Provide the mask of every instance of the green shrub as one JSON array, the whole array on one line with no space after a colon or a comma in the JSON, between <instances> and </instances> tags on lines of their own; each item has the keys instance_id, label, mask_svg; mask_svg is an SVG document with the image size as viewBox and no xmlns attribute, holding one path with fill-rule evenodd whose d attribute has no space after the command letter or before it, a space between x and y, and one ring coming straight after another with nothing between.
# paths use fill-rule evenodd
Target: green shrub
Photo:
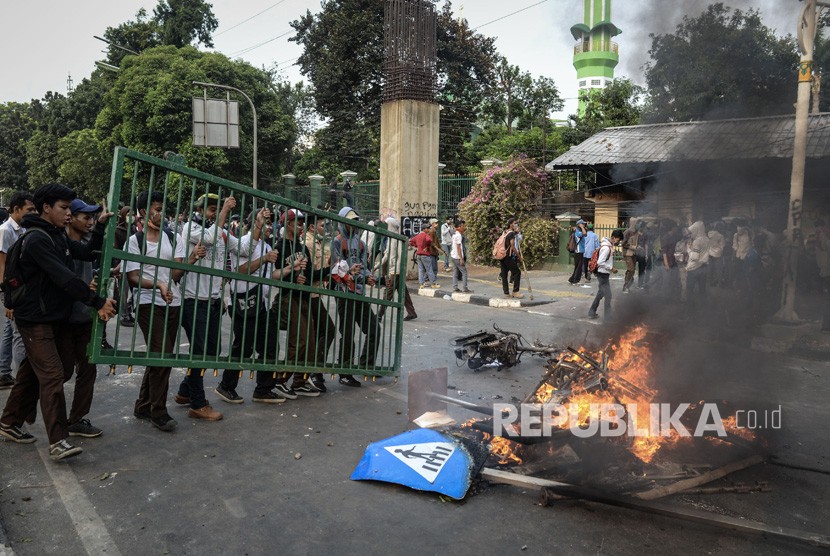
<instances>
[{"instance_id":1,"label":"green shrub","mask_svg":"<svg viewBox=\"0 0 830 556\"><path fill-rule=\"evenodd\" d=\"M459 214L467 225L467 238L471 260L479 264L495 264L492 254L492 247L504 229L509 218L514 217L518 219L523 236L521 247L526 265L530 266L553 254L553 243L555 236L555 223L545 218L533 216L544 192L547 175L540 166L522 154L498 167L494 167L483 174L472 189L470 195L459 203Z\"/></svg>"}]
</instances>

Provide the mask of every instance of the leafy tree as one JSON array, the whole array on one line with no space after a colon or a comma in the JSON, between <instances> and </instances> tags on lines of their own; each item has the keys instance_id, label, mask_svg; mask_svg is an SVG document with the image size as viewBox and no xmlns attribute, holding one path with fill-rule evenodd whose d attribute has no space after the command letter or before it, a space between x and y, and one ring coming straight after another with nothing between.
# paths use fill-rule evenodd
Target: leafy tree
<instances>
[{"instance_id":1,"label":"leafy tree","mask_svg":"<svg viewBox=\"0 0 830 556\"><path fill-rule=\"evenodd\" d=\"M292 39L305 49L297 62L313 86L315 105L320 115L328 121L327 132L319 138L320 155L334 167L352 169L361 173L361 177L371 177L378 151L382 92L383 40L383 0L323 0L320 13L309 12L291 24L296 33ZM483 91L491 80L494 54L493 40L472 32L465 22L453 17L448 2L438 13L437 45L438 101L443 107L439 155L450 173L466 165L464 143L472 133Z\"/></svg>"},{"instance_id":2,"label":"leafy tree","mask_svg":"<svg viewBox=\"0 0 830 556\"><path fill-rule=\"evenodd\" d=\"M96 202L104 197L109 190L112 161L112 151L99 141L93 129L75 130L58 141L58 158L60 162L58 170L60 181L75 190L79 197L89 202Z\"/></svg>"},{"instance_id":3,"label":"leafy tree","mask_svg":"<svg viewBox=\"0 0 830 556\"><path fill-rule=\"evenodd\" d=\"M495 69L495 80L489 90L490 94L484 104L484 114L490 121L505 126L508 134L512 134L514 123L523 113L533 85L532 77L528 72L524 72L517 66L509 64L506 58L502 57Z\"/></svg>"},{"instance_id":4,"label":"leafy tree","mask_svg":"<svg viewBox=\"0 0 830 556\"><path fill-rule=\"evenodd\" d=\"M173 45L180 48L191 44L195 41L209 48L213 48L212 34L218 26L218 22L212 11L212 5L201 0L160 0L158 4L154 9L154 16L158 26L158 33L161 44Z\"/></svg>"},{"instance_id":5,"label":"leafy tree","mask_svg":"<svg viewBox=\"0 0 830 556\"><path fill-rule=\"evenodd\" d=\"M674 34L652 35L651 60L646 65L645 74L649 92L648 121L686 121L692 119L713 119L725 117L743 117L792 112L796 93L792 76L799 57L792 36L781 38L762 23L759 10L732 10L721 3L711 4L697 19L685 15Z\"/></svg>"},{"instance_id":6,"label":"leafy tree","mask_svg":"<svg viewBox=\"0 0 830 556\"><path fill-rule=\"evenodd\" d=\"M44 184L58 181L58 142L56 136L37 129L26 143L26 160L28 187L31 191Z\"/></svg>"},{"instance_id":7,"label":"leafy tree","mask_svg":"<svg viewBox=\"0 0 830 556\"><path fill-rule=\"evenodd\" d=\"M212 34L219 25L212 11L212 5L202 0L159 0L152 17L148 16L147 11L142 8L137 12L135 20L125 22L116 27L108 27L104 33L104 38L114 44L138 53L150 48L161 45L170 45L180 48L195 43L213 48ZM108 51L108 63L119 66L124 57L131 53L110 44Z\"/></svg>"},{"instance_id":8,"label":"leafy tree","mask_svg":"<svg viewBox=\"0 0 830 556\"><path fill-rule=\"evenodd\" d=\"M586 109L584 115L570 115L572 126L564 130L564 142L569 146L578 144L605 128L611 127L635 125L640 123L642 112L640 101L644 90L628 79L618 78L603 89L593 91L589 93L585 92Z\"/></svg>"},{"instance_id":9,"label":"leafy tree","mask_svg":"<svg viewBox=\"0 0 830 556\"><path fill-rule=\"evenodd\" d=\"M32 117L33 109L32 104L10 102L6 104L0 104L0 189L7 189L14 190L27 189L28 180L26 166L26 145L36 128L36 120Z\"/></svg>"},{"instance_id":10,"label":"leafy tree","mask_svg":"<svg viewBox=\"0 0 830 556\"><path fill-rule=\"evenodd\" d=\"M517 130L510 136L503 126L491 126L483 131L469 147L470 154L469 158L475 160L477 165L479 160L507 160L519 154L524 154L536 163L542 166L566 150L562 128L552 128L547 131L541 127L525 130Z\"/></svg>"},{"instance_id":11,"label":"leafy tree","mask_svg":"<svg viewBox=\"0 0 830 556\"><path fill-rule=\"evenodd\" d=\"M105 106L96 120L95 135L105 152L111 153L114 146L123 145L158 157L168 150L183 154L189 166L242 183L250 183L252 154L252 120L247 102L240 102L240 149L228 150L192 146L191 97L202 93L191 85L193 81L227 83L245 91L257 107L259 140L258 151L258 174L264 176L280 176L296 136L296 129L292 115L285 112L268 73L241 61L232 61L219 53L202 53L189 46L178 49L172 46L160 46L145 51L140 55L125 58L116 80L105 98Z\"/></svg>"}]
</instances>

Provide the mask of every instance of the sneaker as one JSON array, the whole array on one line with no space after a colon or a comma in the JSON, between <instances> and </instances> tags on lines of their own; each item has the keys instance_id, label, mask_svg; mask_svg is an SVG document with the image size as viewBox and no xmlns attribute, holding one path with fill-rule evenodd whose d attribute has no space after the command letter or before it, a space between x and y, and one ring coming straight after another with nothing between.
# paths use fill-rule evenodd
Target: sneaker
<instances>
[{"instance_id":1,"label":"sneaker","mask_svg":"<svg viewBox=\"0 0 830 556\"><path fill-rule=\"evenodd\" d=\"M325 381L322 374L315 374L311 376L310 381L319 392L324 393L328 390L325 385Z\"/></svg>"},{"instance_id":2,"label":"sneaker","mask_svg":"<svg viewBox=\"0 0 830 556\"><path fill-rule=\"evenodd\" d=\"M105 339L103 340L102 341L102 349L107 350L112 350L114 349L112 345Z\"/></svg>"},{"instance_id":3,"label":"sneaker","mask_svg":"<svg viewBox=\"0 0 830 556\"><path fill-rule=\"evenodd\" d=\"M90 420L86 419L82 419L68 426L69 436L78 436L88 438L94 438L102 435L103 431L91 424Z\"/></svg>"},{"instance_id":4,"label":"sneaker","mask_svg":"<svg viewBox=\"0 0 830 556\"><path fill-rule=\"evenodd\" d=\"M428 284L420 284L419 287L419 289L423 289L429 287Z\"/></svg>"},{"instance_id":5,"label":"sneaker","mask_svg":"<svg viewBox=\"0 0 830 556\"><path fill-rule=\"evenodd\" d=\"M142 420L151 420L151 414L149 409L137 410L139 409L134 409L134 415L137 419Z\"/></svg>"},{"instance_id":6,"label":"sneaker","mask_svg":"<svg viewBox=\"0 0 830 556\"><path fill-rule=\"evenodd\" d=\"M177 423L169 414L165 414L159 418L155 418L151 417L149 419L154 426L160 430L166 432L171 432L177 427Z\"/></svg>"},{"instance_id":7,"label":"sneaker","mask_svg":"<svg viewBox=\"0 0 830 556\"><path fill-rule=\"evenodd\" d=\"M505 293L504 295L503 293L503 297L507 299L511 299L512 297L513 296L509 293Z\"/></svg>"},{"instance_id":8,"label":"sneaker","mask_svg":"<svg viewBox=\"0 0 830 556\"><path fill-rule=\"evenodd\" d=\"M456 287L457 288L453 288L453 293L461 293L461 290L460 289Z\"/></svg>"},{"instance_id":9,"label":"sneaker","mask_svg":"<svg viewBox=\"0 0 830 556\"><path fill-rule=\"evenodd\" d=\"M596 313L590 313L589 311L588 318L591 319L597 319L599 315Z\"/></svg>"},{"instance_id":10,"label":"sneaker","mask_svg":"<svg viewBox=\"0 0 830 556\"><path fill-rule=\"evenodd\" d=\"M190 399L189 397L176 394L174 398L175 403L179 405L190 405Z\"/></svg>"},{"instance_id":11,"label":"sneaker","mask_svg":"<svg viewBox=\"0 0 830 556\"><path fill-rule=\"evenodd\" d=\"M274 391L270 391L260 394L255 392L252 397L252 402L275 404L283 403L287 400L273 392Z\"/></svg>"},{"instance_id":12,"label":"sneaker","mask_svg":"<svg viewBox=\"0 0 830 556\"><path fill-rule=\"evenodd\" d=\"M465 288L461 291L464 293L474 293L474 291L468 288Z\"/></svg>"},{"instance_id":13,"label":"sneaker","mask_svg":"<svg viewBox=\"0 0 830 556\"><path fill-rule=\"evenodd\" d=\"M120 321L121 326L128 327L134 327L135 323L134 319L130 318L122 318Z\"/></svg>"},{"instance_id":14,"label":"sneaker","mask_svg":"<svg viewBox=\"0 0 830 556\"><path fill-rule=\"evenodd\" d=\"M512 295L513 298L521 299L525 297L524 296L523 294L518 292L514 292Z\"/></svg>"},{"instance_id":15,"label":"sneaker","mask_svg":"<svg viewBox=\"0 0 830 556\"><path fill-rule=\"evenodd\" d=\"M10 373L0 375L0 390L12 388L15 382L14 378L12 377Z\"/></svg>"},{"instance_id":16,"label":"sneaker","mask_svg":"<svg viewBox=\"0 0 830 556\"><path fill-rule=\"evenodd\" d=\"M417 315L406 315L403 320L406 321L408 321L413 320L417 318Z\"/></svg>"},{"instance_id":17,"label":"sneaker","mask_svg":"<svg viewBox=\"0 0 830 556\"><path fill-rule=\"evenodd\" d=\"M192 418L197 419L209 421L217 421L222 419L223 415L219 412L213 409L209 404L198 409L190 409L188 412L188 416Z\"/></svg>"},{"instance_id":18,"label":"sneaker","mask_svg":"<svg viewBox=\"0 0 830 556\"><path fill-rule=\"evenodd\" d=\"M228 403L235 404L240 404L244 403L243 398L236 393L235 390L228 390L224 388L220 385L215 388L215 391L220 398L224 401Z\"/></svg>"},{"instance_id":19,"label":"sneaker","mask_svg":"<svg viewBox=\"0 0 830 556\"><path fill-rule=\"evenodd\" d=\"M293 391L299 396L310 397L317 397L320 395L320 391L315 388L309 381L301 385L292 387Z\"/></svg>"},{"instance_id":20,"label":"sneaker","mask_svg":"<svg viewBox=\"0 0 830 556\"><path fill-rule=\"evenodd\" d=\"M432 284L430 287L430 288L435 289L439 289L440 287L440 285L438 284Z\"/></svg>"},{"instance_id":21,"label":"sneaker","mask_svg":"<svg viewBox=\"0 0 830 556\"><path fill-rule=\"evenodd\" d=\"M625 294L629 294L630 292L631 291L627 288L623 288L622 293Z\"/></svg>"},{"instance_id":22,"label":"sneaker","mask_svg":"<svg viewBox=\"0 0 830 556\"><path fill-rule=\"evenodd\" d=\"M49 454L50 458L54 461L58 461L67 458L75 456L79 454L83 451L80 447L74 446L69 443L64 439L54 444L50 445Z\"/></svg>"},{"instance_id":23,"label":"sneaker","mask_svg":"<svg viewBox=\"0 0 830 556\"><path fill-rule=\"evenodd\" d=\"M340 375L339 380L339 384L354 387L362 387L361 383L352 376L350 375Z\"/></svg>"},{"instance_id":24,"label":"sneaker","mask_svg":"<svg viewBox=\"0 0 830 556\"><path fill-rule=\"evenodd\" d=\"M26 444L35 442L36 438L19 427L0 423L0 435L16 443Z\"/></svg>"},{"instance_id":25,"label":"sneaker","mask_svg":"<svg viewBox=\"0 0 830 556\"><path fill-rule=\"evenodd\" d=\"M276 393L284 398L292 400L297 399L297 395L291 387L284 383L277 383L275 386Z\"/></svg>"}]
</instances>

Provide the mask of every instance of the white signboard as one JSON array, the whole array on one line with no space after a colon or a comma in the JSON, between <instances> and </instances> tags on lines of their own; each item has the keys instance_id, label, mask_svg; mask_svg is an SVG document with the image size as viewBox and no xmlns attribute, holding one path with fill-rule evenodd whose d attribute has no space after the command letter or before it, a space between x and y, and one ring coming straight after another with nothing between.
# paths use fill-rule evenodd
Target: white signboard
<instances>
[{"instance_id":1,"label":"white signboard","mask_svg":"<svg viewBox=\"0 0 830 556\"><path fill-rule=\"evenodd\" d=\"M238 101L219 99L207 99L194 97L192 101L193 111L193 146L200 146L230 148L239 148L239 106Z\"/></svg>"}]
</instances>

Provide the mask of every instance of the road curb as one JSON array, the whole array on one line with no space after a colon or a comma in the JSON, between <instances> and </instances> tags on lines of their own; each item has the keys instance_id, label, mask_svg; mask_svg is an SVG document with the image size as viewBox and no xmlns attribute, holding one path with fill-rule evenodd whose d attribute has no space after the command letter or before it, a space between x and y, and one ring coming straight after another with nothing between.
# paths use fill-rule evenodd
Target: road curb
<instances>
[{"instance_id":1,"label":"road curb","mask_svg":"<svg viewBox=\"0 0 830 556\"><path fill-rule=\"evenodd\" d=\"M497 308L518 308L538 306L554 302L554 300L509 299L498 297L492 297L471 293L455 292L448 290L412 287L408 287L410 294L431 298L444 298L448 296L455 302L468 303L481 306L487 306Z\"/></svg>"}]
</instances>

